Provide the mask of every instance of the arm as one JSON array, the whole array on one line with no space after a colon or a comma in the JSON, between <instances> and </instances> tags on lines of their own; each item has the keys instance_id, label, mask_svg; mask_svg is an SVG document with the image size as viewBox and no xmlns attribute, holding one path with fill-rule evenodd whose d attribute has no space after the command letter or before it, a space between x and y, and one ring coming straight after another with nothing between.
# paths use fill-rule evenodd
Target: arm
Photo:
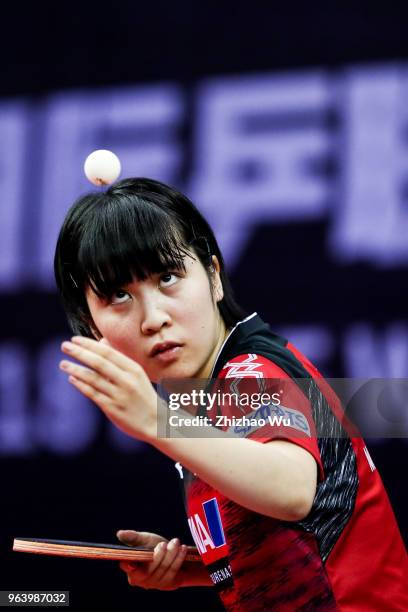
<instances>
[{"instance_id":1,"label":"arm","mask_svg":"<svg viewBox=\"0 0 408 612\"><path fill-rule=\"evenodd\" d=\"M315 496L317 479L317 463L309 452L294 443L282 440L274 440L263 444L253 440L221 437L217 438L157 438L152 435L150 442L159 450L175 460L179 461L187 468L227 497L250 510L276 518L289 521L301 520L309 513Z\"/></svg>"},{"instance_id":2,"label":"arm","mask_svg":"<svg viewBox=\"0 0 408 612\"><path fill-rule=\"evenodd\" d=\"M223 432L218 432L219 438L157 438L157 430L159 398L141 366L113 348L89 338L76 337L73 343L63 343L63 351L83 363L86 367L67 361L61 362L60 367L70 374L69 381L80 391L96 403L111 421L125 433L149 443L170 457L180 462L226 496L243 506L265 515L284 520L299 520L305 517L310 510L316 490L317 468L315 460L310 453L297 445L283 440L275 440L264 444L248 439L225 438Z\"/></svg>"}]
</instances>

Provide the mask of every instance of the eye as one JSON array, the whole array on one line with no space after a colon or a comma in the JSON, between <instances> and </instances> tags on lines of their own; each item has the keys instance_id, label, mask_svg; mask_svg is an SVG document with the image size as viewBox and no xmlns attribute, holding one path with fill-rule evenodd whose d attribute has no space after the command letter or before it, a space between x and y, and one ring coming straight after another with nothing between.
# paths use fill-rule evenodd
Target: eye
<instances>
[{"instance_id":1,"label":"eye","mask_svg":"<svg viewBox=\"0 0 408 612\"><path fill-rule=\"evenodd\" d=\"M164 288L170 287L174 284L179 280L179 276L174 273L168 272L163 274L160 277L160 286Z\"/></svg>"},{"instance_id":2,"label":"eye","mask_svg":"<svg viewBox=\"0 0 408 612\"><path fill-rule=\"evenodd\" d=\"M128 292L122 290L118 290L113 293L111 298L110 299L110 303L114 305L118 304L122 304L125 303L130 296Z\"/></svg>"}]
</instances>

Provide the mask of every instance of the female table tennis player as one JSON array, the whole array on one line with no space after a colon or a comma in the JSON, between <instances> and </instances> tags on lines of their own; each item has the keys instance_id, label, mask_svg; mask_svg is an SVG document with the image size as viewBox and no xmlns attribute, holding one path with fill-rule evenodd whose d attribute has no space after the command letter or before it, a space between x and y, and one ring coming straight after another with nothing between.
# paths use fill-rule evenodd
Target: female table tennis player
<instances>
[{"instance_id":1,"label":"female table tennis player","mask_svg":"<svg viewBox=\"0 0 408 612\"><path fill-rule=\"evenodd\" d=\"M408 585L407 556L387 495L362 438L344 434L337 397L314 366L290 342L273 333L256 313L245 316L234 300L218 244L208 223L184 195L155 180L128 178L113 185L104 192L84 196L70 208L60 232L55 255L56 281L75 337L61 346L64 353L75 361L64 359L60 365L78 391L95 402L114 424L129 435L149 443L178 463L184 484L189 525L204 563L184 563L187 547L176 538L168 542L159 535L125 530L117 532L120 540L130 545L154 545L154 560L147 564L122 563L130 584L146 588L169 589L196 585L216 588L227 610L345 610L349 611L408 610ZM153 385L163 379L217 379L227 383L306 380L310 386L292 384L280 399L284 414L291 414L284 434L270 426L247 428L245 436L225 437L220 428L212 427L213 435L205 437L157 437L158 396ZM322 421L332 434L319 437ZM264 283L271 280L263 270Z\"/></svg>"}]
</instances>

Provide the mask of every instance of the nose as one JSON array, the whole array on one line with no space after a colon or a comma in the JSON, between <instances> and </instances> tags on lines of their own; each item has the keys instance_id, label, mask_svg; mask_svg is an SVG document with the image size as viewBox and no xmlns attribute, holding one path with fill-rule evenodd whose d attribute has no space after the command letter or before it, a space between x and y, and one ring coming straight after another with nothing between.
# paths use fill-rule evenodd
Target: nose
<instances>
[{"instance_id":1,"label":"nose","mask_svg":"<svg viewBox=\"0 0 408 612\"><path fill-rule=\"evenodd\" d=\"M160 298L160 296L154 295L145 295L143 301L143 310L141 322L141 332L145 335L151 335L170 325L171 323L171 318Z\"/></svg>"}]
</instances>

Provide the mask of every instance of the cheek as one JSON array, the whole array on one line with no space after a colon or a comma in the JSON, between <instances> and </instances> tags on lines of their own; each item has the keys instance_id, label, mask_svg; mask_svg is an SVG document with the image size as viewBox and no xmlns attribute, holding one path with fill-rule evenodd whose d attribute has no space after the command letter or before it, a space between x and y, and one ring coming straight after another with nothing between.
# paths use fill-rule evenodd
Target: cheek
<instances>
[{"instance_id":1,"label":"cheek","mask_svg":"<svg viewBox=\"0 0 408 612\"><path fill-rule=\"evenodd\" d=\"M190 289L187 299L178 304L178 320L182 321L183 325L190 333L190 340L195 344L206 344L206 340L211 342L217 326L217 307L213 302L206 276L202 281Z\"/></svg>"},{"instance_id":2,"label":"cheek","mask_svg":"<svg viewBox=\"0 0 408 612\"><path fill-rule=\"evenodd\" d=\"M139 343L135 341L135 325L125 318L109 316L106 313L102 314L94 313L93 319L101 335L108 340L112 347L118 350L131 358L135 359L137 356L137 347Z\"/></svg>"}]
</instances>

